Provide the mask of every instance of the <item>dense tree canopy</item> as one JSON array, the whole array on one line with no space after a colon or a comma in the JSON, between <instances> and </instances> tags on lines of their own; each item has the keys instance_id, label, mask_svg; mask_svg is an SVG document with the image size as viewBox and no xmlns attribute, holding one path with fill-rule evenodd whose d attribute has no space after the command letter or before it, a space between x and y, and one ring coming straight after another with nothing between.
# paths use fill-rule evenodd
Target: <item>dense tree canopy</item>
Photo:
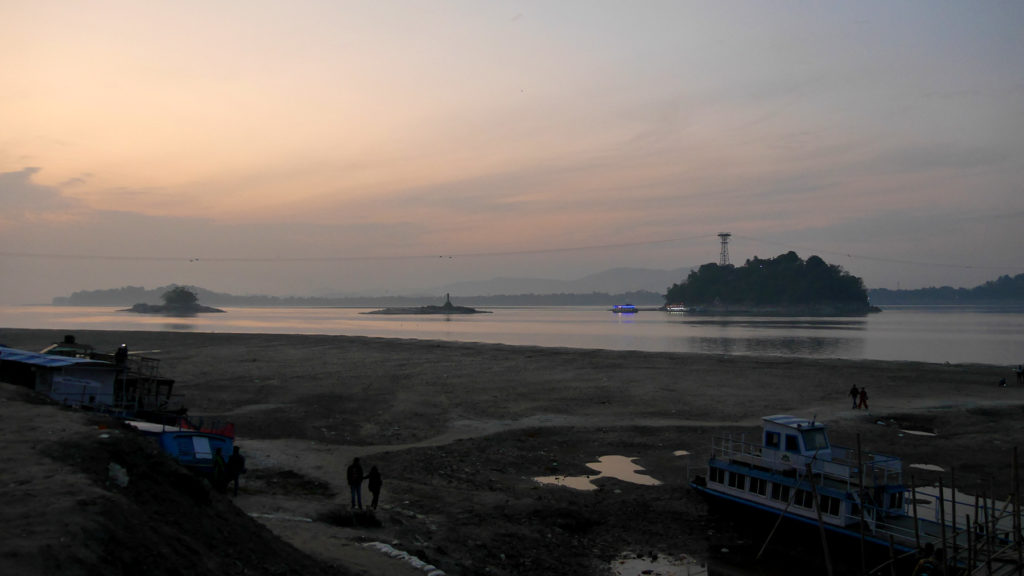
<instances>
[{"instance_id":1,"label":"dense tree canopy","mask_svg":"<svg viewBox=\"0 0 1024 576\"><path fill-rule=\"evenodd\" d=\"M791 251L774 258L762 259L755 257L739 267L709 263L692 272L682 284L674 284L665 295L666 303L682 302L689 306L711 306L715 305L761 307L809 306L822 304L837 305L867 305L867 292L861 279L847 273L839 265L830 265L818 256L812 256L805 261Z\"/></svg>"},{"instance_id":2,"label":"dense tree canopy","mask_svg":"<svg viewBox=\"0 0 1024 576\"><path fill-rule=\"evenodd\" d=\"M198 298L195 292L186 287L180 286L176 286L163 294L162 298L165 304L170 307L191 307L196 305Z\"/></svg>"}]
</instances>

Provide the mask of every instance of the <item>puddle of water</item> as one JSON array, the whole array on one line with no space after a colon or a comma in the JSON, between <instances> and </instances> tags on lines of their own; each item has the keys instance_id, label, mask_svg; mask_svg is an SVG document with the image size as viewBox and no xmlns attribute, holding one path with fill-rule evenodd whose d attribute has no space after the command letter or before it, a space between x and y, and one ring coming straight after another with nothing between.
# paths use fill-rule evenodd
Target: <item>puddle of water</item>
<instances>
[{"instance_id":1,"label":"puddle of water","mask_svg":"<svg viewBox=\"0 0 1024 576\"><path fill-rule=\"evenodd\" d=\"M617 576L647 575L652 576L705 576L709 573L707 567L696 560L685 555L675 556L659 556L655 558L638 556L630 553L624 553L611 562L612 573Z\"/></svg>"},{"instance_id":2,"label":"puddle of water","mask_svg":"<svg viewBox=\"0 0 1024 576\"><path fill-rule=\"evenodd\" d=\"M634 458L617 455L600 456L598 461L585 464L599 473L595 475L577 476L558 476L538 477L534 479L539 483L571 487L580 490L594 490L598 487L592 483L596 478L608 477L616 478L623 481L637 484L654 486L662 483L647 475L637 474L644 469L633 463Z\"/></svg>"},{"instance_id":3,"label":"puddle of water","mask_svg":"<svg viewBox=\"0 0 1024 576\"><path fill-rule=\"evenodd\" d=\"M939 466L930 464L920 464L916 463L914 464L910 464L909 467L919 469L931 471L944 472L943 468Z\"/></svg>"},{"instance_id":4,"label":"puddle of water","mask_svg":"<svg viewBox=\"0 0 1024 576\"><path fill-rule=\"evenodd\" d=\"M935 433L925 431L917 430L906 429L902 429L901 432L906 434L922 436L937 436L937 434Z\"/></svg>"},{"instance_id":5,"label":"puddle of water","mask_svg":"<svg viewBox=\"0 0 1024 576\"><path fill-rule=\"evenodd\" d=\"M959 490L954 491L947 487L943 489L944 510L945 518L949 521L955 520L961 527L964 522L964 514L969 514L973 521L984 519L984 507L988 507L990 516L998 518L996 525L999 532L1012 531L1013 518L1012 505L1005 501L988 498L977 498L979 508L976 512L974 508L976 500L975 495L966 493ZM938 506L939 487L933 486L918 487L915 491L918 498L918 515L922 518L928 518L938 521L940 517ZM953 501L955 499L956 516L953 515ZM922 500L927 503L922 504Z\"/></svg>"}]
</instances>

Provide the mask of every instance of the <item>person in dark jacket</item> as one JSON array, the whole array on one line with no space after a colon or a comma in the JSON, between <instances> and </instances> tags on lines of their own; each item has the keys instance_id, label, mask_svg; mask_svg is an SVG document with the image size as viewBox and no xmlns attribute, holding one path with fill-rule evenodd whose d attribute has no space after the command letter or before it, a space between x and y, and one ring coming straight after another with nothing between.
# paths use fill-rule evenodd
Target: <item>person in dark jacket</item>
<instances>
[{"instance_id":1,"label":"person in dark jacket","mask_svg":"<svg viewBox=\"0 0 1024 576\"><path fill-rule=\"evenodd\" d=\"M382 486L382 477L377 467L373 465L367 477L368 481L368 488L372 495L371 509L376 510L379 501L379 497Z\"/></svg>"},{"instance_id":2,"label":"person in dark jacket","mask_svg":"<svg viewBox=\"0 0 1024 576\"><path fill-rule=\"evenodd\" d=\"M240 475L246 472L245 459L241 454L239 446L233 446L233 452L226 462L227 482L229 484L234 483L234 488L233 493L237 498Z\"/></svg>"},{"instance_id":3,"label":"person in dark jacket","mask_svg":"<svg viewBox=\"0 0 1024 576\"><path fill-rule=\"evenodd\" d=\"M215 490L222 493L226 492L228 480L227 478L226 463L223 457L221 447L216 447L214 453L212 465L212 484Z\"/></svg>"},{"instance_id":4,"label":"person in dark jacket","mask_svg":"<svg viewBox=\"0 0 1024 576\"><path fill-rule=\"evenodd\" d=\"M359 458L354 458L347 470L347 482L349 486L351 494L352 509L362 509L361 496L361 487L364 477Z\"/></svg>"}]
</instances>

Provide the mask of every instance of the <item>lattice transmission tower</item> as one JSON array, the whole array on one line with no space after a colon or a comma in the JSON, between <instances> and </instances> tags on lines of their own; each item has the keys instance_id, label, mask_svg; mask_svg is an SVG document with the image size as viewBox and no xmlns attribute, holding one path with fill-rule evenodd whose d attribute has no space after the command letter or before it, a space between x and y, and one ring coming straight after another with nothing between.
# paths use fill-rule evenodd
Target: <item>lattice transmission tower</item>
<instances>
[{"instance_id":1,"label":"lattice transmission tower","mask_svg":"<svg viewBox=\"0 0 1024 576\"><path fill-rule=\"evenodd\" d=\"M731 234L726 232L717 234L721 242L720 260L718 265L723 266L730 265L730 262L728 248L728 244Z\"/></svg>"}]
</instances>

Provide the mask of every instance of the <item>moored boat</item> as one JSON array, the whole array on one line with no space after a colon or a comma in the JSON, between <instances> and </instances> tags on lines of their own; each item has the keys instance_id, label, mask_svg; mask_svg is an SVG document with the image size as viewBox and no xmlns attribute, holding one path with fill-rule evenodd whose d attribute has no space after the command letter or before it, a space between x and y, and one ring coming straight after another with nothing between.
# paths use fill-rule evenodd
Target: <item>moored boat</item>
<instances>
[{"instance_id":1,"label":"moored boat","mask_svg":"<svg viewBox=\"0 0 1024 576\"><path fill-rule=\"evenodd\" d=\"M664 307L666 311L672 313L678 313L687 312L689 309L682 303L676 303L674 304L668 304Z\"/></svg>"},{"instance_id":2,"label":"moored boat","mask_svg":"<svg viewBox=\"0 0 1024 576\"><path fill-rule=\"evenodd\" d=\"M632 314L637 312L637 308L634 304L626 304L614 305L611 311L615 313L623 313Z\"/></svg>"},{"instance_id":3,"label":"moored boat","mask_svg":"<svg viewBox=\"0 0 1024 576\"><path fill-rule=\"evenodd\" d=\"M816 525L833 532L910 554L930 542L935 548L968 549L972 532L961 522L957 527L955 515L949 512L957 506L948 492L929 493L925 490L912 491L903 484L903 463L898 457L871 452L863 452L831 444L825 424L785 414L763 417L761 436L757 443L726 436L714 437L706 474L694 476L690 486L712 497L800 522ZM993 503L991 510L982 510L994 518L997 512ZM979 514L976 502L974 512Z\"/></svg>"}]
</instances>

